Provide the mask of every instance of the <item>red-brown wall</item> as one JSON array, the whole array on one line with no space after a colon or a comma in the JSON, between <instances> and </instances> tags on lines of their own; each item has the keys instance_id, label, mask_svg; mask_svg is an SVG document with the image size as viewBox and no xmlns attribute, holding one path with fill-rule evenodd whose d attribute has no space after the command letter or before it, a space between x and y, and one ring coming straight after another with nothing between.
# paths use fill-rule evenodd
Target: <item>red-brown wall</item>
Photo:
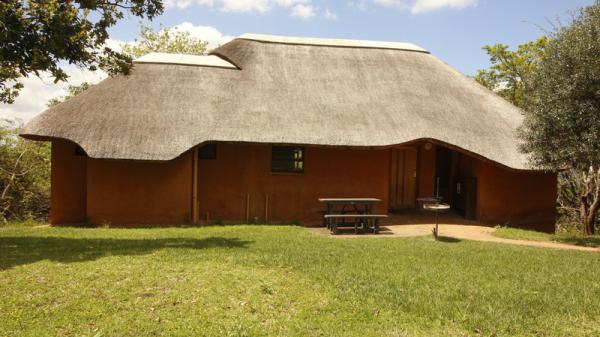
<instances>
[{"instance_id":1,"label":"red-brown wall","mask_svg":"<svg viewBox=\"0 0 600 337\"><path fill-rule=\"evenodd\" d=\"M477 169L477 179L478 183L477 192L477 220L492 224L508 225L526 228L532 228L549 232L553 232L555 228L555 214L557 194L556 174L533 171L515 171L486 162L480 162Z\"/></svg>"},{"instance_id":2,"label":"red-brown wall","mask_svg":"<svg viewBox=\"0 0 600 337\"><path fill-rule=\"evenodd\" d=\"M476 178L477 183L476 214L476 220L492 225L506 225L540 230L551 232L555 230L555 224L557 192L557 174L538 171L514 170L497 164L462 154L460 156L458 172L463 177Z\"/></svg>"},{"instance_id":3,"label":"red-brown wall","mask_svg":"<svg viewBox=\"0 0 600 337\"><path fill-rule=\"evenodd\" d=\"M52 142L51 159L51 209L50 220L52 224L67 224L84 223L86 220L86 156L75 156L76 144L63 140L56 140Z\"/></svg>"},{"instance_id":4,"label":"red-brown wall","mask_svg":"<svg viewBox=\"0 0 600 337\"><path fill-rule=\"evenodd\" d=\"M75 155L76 145L67 141L57 140L52 142L51 199L51 223L56 225L82 223L124 225L155 224L182 224L190 221L192 186L192 156L189 152L174 160L166 162L145 162L96 159Z\"/></svg>"},{"instance_id":5,"label":"red-brown wall","mask_svg":"<svg viewBox=\"0 0 600 337\"><path fill-rule=\"evenodd\" d=\"M436 150L436 146L430 143L424 142L416 145L418 149L418 155L419 159L418 168L418 190L417 197L421 198L426 197L431 197L435 195L435 170ZM430 144L427 147L426 144Z\"/></svg>"},{"instance_id":6,"label":"red-brown wall","mask_svg":"<svg viewBox=\"0 0 600 337\"><path fill-rule=\"evenodd\" d=\"M307 224L318 224L323 206L316 199L323 197L373 197L383 199L374 211L386 213L389 199L390 161L391 149L366 149L331 147L304 147L304 172L299 174L271 173L271 146L266 144L238 144L218 143L216 160L203 159L198 161L198 199L199 219L207 222L220 221L259 221L282 222L297 221ZM52 146L52 202L51 223L62 224L87 222L96 224L107 223L115 225L151 224L179 224L192 222L193 150L167 163L94 159L75 155L75 144L57 139ZM458 175L477 178L477 220L491 224L510 224L552 231L554 227L554 214L556 195L556 174L513 170L461 153L455 169ZM435 144L428 151L423 143L418 143L418 196L432 196L434 192L435 168Z\"/></svg>"},{"instance_id":7,"label":"red-brown wall","mask_svg":"<svg viewBox=\"0 0 600 337\"><path fill-rule=\"evenodd\" d=\"M122 225L137 224L182 224L190 222L192 202L191 198L192 180L192 156L189 152L169 162L149 162L89 159L87 177L87 216L89 223L106 223Z\"/></svg>"},{"instance_id":8,"label":"red-brown wall","mask_svg":"<svg viewBox=\"0 0 600 337\"><path fill-rule=\"evenodd\" d=\"M216 160L199 160L199 205L201 219L210 221L221 220L246 221L246 204L249 196L249 219L265 220L265 208L268 200L268 221L299 221L305 223L319 223L323 206L316 199L326 197L372 197L382 199L382 203L377 206L376 212L387 212L389 185L389 149L358 149L323 147L304 147L304 173L283 174L271 172L271 146L264 144L218 144Z\"/></svg>"}]
</instances>

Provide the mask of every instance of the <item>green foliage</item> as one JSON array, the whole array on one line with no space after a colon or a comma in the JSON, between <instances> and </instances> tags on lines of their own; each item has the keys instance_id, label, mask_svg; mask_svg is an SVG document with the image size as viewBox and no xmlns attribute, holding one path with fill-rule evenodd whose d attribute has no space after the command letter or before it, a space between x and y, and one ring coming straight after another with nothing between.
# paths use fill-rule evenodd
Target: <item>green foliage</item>
<instances>
[{"instance_id":1,"label":"green foliage","mask_svg":"<svg viewBox=\"0 0 600 337\"><path fill-rule=\"evenodd\" d=\"M18 78L33 74L38 75L42 72L49 72L56 82L67 80L67 74L60 68L60 62L66 62L95 70L99 67L112 74L129 72L131 65L131 58L125 54L117 52L105 46L108 35L108 30L127 14L142 18L152 19L163 12L162 0L75 0L71 1L53 0L3 0L0 5L0 102L5 103L12 103L22 86Z\"/></svg>"},{"instance_id":2,"label":"green foliage","mask_svg":"<svg viewBox=\"0 0 600 337\"><path fill-rule=\"evenodd\" d=\"M431 237L407 238L370 238L344 239L319 236L296 226L211 226L201 228L119 229L33 228L0 228L0 283L3 287L0 308L0 336L7 336L235 336L341 336L345 337L396 336L497 336L577 337L600 335L600 260L597 254L468 241L448 243L434 241Z\"/></svg>"},{"instance_id":3,"label":"green foliage","mask_svg":"<svg viewBox=\"0 0 600 337\"><path fill-rule=\"evenodd\" d=\"M48 107L52 107L69 99L77 95L90 88L90 87L94 85L88 82L84 82L79 85L69 85L68 89L67 90L68 92L66 96L50 99L47 104Z\"/></svg>"},{"instance_id":4,"label":"green foliage","mask_svg":"<svg viewBox=\"0 0 600 337\"><path fill-rule=\"evenodd\" d=\"M544 53L545 48L548 42L547 37L541 37L534 41L519 45L517 49L513 51L509 50L509 46L503 44L487 45L482 48L489 54L491 65L490 69L478 70L475 80L488 88L520 108L524 108L526 104L525 100L527 88L528 79L536 69L537 65Z\"/></svg>"},{"instance_id":5,"label":"green foliage","mask_svg":"<svg viewBox=\"0 0 600 337\"><path fill-rule=\"evenodd\" d=\"M121 45L123 52L124 53L135 59L152 52L176 53L198 55L204 55L208 52L207 45L208 43L197 38L191 36L189 32L179 30L175 28L169 28L161 27L156 31L149 27L141 25L140 28L140 33L139 37L134 44L125 44Z\"/></svg>"},{"instance_id":6,"label":"green foliage","mask_svg":"<svg viewBox=\"0 0 600 337\"><path fill-rule=\"evenodd\" d=\"M590 164L600 164L600 56L600 3L582 10L571 25L557 30L547 46L545 55L542 59L537 70L530 80L532 105L525 116L525 124L522 134L525 141L524 149L531 157L537 166L550 169L578 168L587 170Z\"/></svg>"},{"instance_id":7,"label":"green foliage","mask_svg":"<svg viewBox=\"0 0 600 337\"><path fill-rule=\"evenodd\" d=\"M33 142L25 140L17 136L19 130L9 127L0 127L0 225L5 223L9 220L21 220L25 219L46 220L49 212L50 164L50 144L43 142Z\"/></svg>"},{"instance_id":8,"label":"green foliage","mask_svg":"<svg viewBox=\"0 0 600 337\"><path fill-rule=\"evenodd\" d=\"M569 26L558 28L551 36L536 70L527 81L530 92L523 126L520 133L523 140L523 151L529 155L534 165L542 169L555 170L569 170L570 179L576 179L573 190L569 192L574 204L566 206L578 209L578 218L583 234L594 234L596 220L600 203L600 8L599 0L594 5L581 9Z\"/></svg>"}]
</instances>

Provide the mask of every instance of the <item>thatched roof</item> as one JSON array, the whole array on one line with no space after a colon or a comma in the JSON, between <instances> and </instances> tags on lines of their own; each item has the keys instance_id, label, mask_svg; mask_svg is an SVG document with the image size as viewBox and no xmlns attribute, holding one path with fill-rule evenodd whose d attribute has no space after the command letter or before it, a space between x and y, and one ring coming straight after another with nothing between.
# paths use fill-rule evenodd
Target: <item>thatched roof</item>
<instances>
[{"instance_id":1,"label":"thatched roof","mask_svg":"<svg viewBox=\"0 0 600 337\"><path fill-rule=\"evenodd\" d=\"M131 75L106 79L83 93L42 113L25 126L21 136L35 139L64 138L79 144L91 157L102 158L148 160L171 160L199 143L210 141L252 142L373 147L399 144L419 139L436 139L509 167L519 169L527 168L526 157L519 152L515 130L523 120L518 109L417 46L405 44L365 41L308 39L253 35L245 35L218 48L208 57L155 54L144 57L136 63Z\"/></svg>"}]
</instances>

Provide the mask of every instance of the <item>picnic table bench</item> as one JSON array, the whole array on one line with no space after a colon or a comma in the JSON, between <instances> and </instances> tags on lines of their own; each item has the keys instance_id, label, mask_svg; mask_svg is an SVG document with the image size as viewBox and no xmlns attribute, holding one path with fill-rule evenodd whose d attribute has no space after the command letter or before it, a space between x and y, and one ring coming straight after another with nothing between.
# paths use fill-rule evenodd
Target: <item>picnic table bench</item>
<instances>
[{"instance_id":1,"label":"picnic table bench","mask_svg":"<svg viewBox=\"0 0 600 337\"><path fill-rule=\"evenodd\" d=\"M373 233L376 234L379 232L379 220L383 218L387 218L388 216L384 214L325 214L324 219L328 222L327 227L331 230L333 234L338 234L338 227L343 227L347 223L343 221L341 223L334 220L338 219L343 220L350 219L354 220L350 223L353 225L355 234L359 234L359 228L366 229L370 227ZM373 224L371 227L369 224L370 220L372 220Z\"/></svg>"},{"instance_id":2,"label":"picnic table bench","mask_svg":"<svg viewBox=\"0 0 600 337\"><path fill-rule=\"evenodd\" d=\"M333 234L338 234L338 227L353 227L356 234L359 232L359 228L363 230L371 229L373 233L378 233L379 229L379 220L388 216L384 214L373 214L372 209L374 204L381 202L381 200L376 198L320 198L318 201L325 204L326 208L323 214L323 225L332 231Z\"/></svg>"}]
</instances>

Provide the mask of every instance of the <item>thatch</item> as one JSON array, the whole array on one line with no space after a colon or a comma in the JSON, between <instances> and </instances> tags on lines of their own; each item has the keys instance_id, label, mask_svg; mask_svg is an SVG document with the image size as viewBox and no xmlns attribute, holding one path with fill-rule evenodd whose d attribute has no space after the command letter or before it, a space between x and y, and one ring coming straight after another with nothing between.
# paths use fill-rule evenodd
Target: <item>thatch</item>
<instances>
[{"instance_id":1,"label":"thatch","mask_svg":"<svg viewBox=\"0 0 600 337\"><path fill-rule=\"evenodd\" d=\"M25 126L21 136L32 138L66 138L78 144L92 157L145 160L171 160L198 144L209 141L249 142L372 147L394 145L425 138L439 140L512 168L527 169L526 157L518 151L518 140L514 132L523 120L517 108L416 46L368 43L331 42L331 47L322 38L313 43L305 40L243 36L216 49L213 54L233 64L238 68L216 67L201 60L185 65L154 58L151 62L137 63L131 75L106 79L78 96L47 110Z\"/></svg>"}]
</instances>

